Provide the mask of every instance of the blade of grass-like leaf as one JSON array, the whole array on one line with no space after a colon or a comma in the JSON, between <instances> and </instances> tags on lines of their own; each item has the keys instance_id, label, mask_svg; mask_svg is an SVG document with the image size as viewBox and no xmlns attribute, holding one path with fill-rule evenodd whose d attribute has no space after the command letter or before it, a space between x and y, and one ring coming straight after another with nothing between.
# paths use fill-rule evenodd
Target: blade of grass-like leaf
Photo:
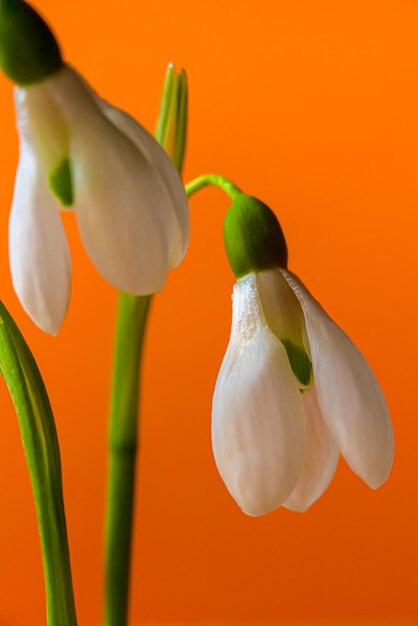
<instances>
[{"instance_id":1,"label":"blade of grass-like leaf","mask_svg":"<svg viewBox=\"0 0 418 626\"><path fill-rule=\"evenodd\" d=\"M175 108L177 95L177 80L176 71L174 66L171 62L167 68L164 83L160 108L155 132L155 136L159 143L165 147L166 151L170 154L170 148L174 140L173 127L176 117L176 112ZM172 136L170 138L170 132Z\"/></svg>"},{"instance_id":2,"label":"blade of grass-like leaf","mask_svg":"<svg viewBox=\"0 0 418 626\"><path fill-rule=\"evenodd\" d=\"M177 98L176 117L174 147L172 159L177 168L180 173L182 172L186 145L188 105L188 91L187 76L185 70L181 69L178 74L177 81Z\"/></svg>"},{"instance_id":3,"label":"blade of grass-like leaf","mask_svg":"<svg viewBox=\"0 0 418 626\"><path fill-rule=\"evenodd\" d=\"M54 418L45 386L34 358L20 331L4 305L0 301L0 366L16 411L33 490L41 542L47 602L47 618L49 626L76 626L76 619L63 497L60 454Z\"/></svg>"}]
</instances>

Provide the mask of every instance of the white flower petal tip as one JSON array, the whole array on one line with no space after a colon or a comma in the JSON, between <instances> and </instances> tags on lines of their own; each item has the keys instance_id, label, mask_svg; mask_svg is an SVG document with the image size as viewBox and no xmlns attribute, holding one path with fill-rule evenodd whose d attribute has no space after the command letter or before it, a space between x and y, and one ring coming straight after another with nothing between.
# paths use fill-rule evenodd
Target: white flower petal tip
<instances>
[{"instance_id":1,"label":"white flower petal tip","mask_svg":"<svg viewBox=\"0 0 418 626\"><path fill-rule=\"evenodd\" d=\"M55 202L44 181L35 155L30 144L22 140L19 165L16 179L13 203L9 224L9 250L12 279L15 290L24 309L38 327L51 334L57 334L68 309L71 289L71 261L65 232Z\"/></svg>"},{"instance_id":2,"label":"white flower petal tip","mask_svg":"<svg viewBox=\"0 0 418 626\"><path fill-rule=\"evenodd\" d=\"M304 311L306 325L312 356L315 384L317 389L320 408L325 422L345 459L353 471L359 476L372 488L378 488L387 478L393 463L394 445L392 426L387 406L381 390L374 375L366 361L357 348L342 330L336 325L298 279L288 271L281 271L298 298Z\"/></svg>"},{"instance_id":3,"label":"white flower petal tip","mask_svg":"<svg viewBox=\"0 0 418 626\"><path fill-rule=\"evenodd\" d=\"M234 315L230 342L217 381L213 400L212 423L212 444L217 467L230 493L244 512L252 516L264 515L279 506L292 494L302 469L305 451L305 423L301 396L290 369L284 348L268 328L260 315L260 309L255 309L255 284L251 279L238 281L234 291ZM251 309L252 315L245 316Z\"/></svg>"},{"instance_id":4,"label":"white flower petal tip","mask_svg":"<svg viewBox=\"0 0 418 626\"><path fill-rule=\"evenodd\" d=\"M297 512L305 512L322 495L329 485L335 473L338 464L339 452L337 447L332 438L330 433L323 420L317 398L316 390L313 386L304 392L302 397L305 413L307 436L307 448L303 468L297 484L291 495L284 503L284 507Z\"/></svg>"},{"instance_id":5,"label":"white flower petal tip","mask_svg":"<svg viewBox=\"0 0 418 626\"><path fill-rule=\"evenodd\" d=\"M245 513L254 516L266 514L281 505L293 491L302 467L304 430L303 414L298 391L294 384L287 366L285 353L279 342L267 331L261 330L237 360L230 354L226 356L216 387L213 405L213 423L212 430L214 455L220 473L229 491Z\"/></svg>"}]
</instances>

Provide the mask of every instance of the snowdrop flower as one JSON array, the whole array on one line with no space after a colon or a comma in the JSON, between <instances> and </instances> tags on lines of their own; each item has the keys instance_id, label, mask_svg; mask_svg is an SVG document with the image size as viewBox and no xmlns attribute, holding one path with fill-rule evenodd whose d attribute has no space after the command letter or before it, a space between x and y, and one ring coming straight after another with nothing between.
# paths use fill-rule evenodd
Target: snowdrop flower
<instances>
[{"instance_id":1,"label":"snowdrop flower","mask_svg":"<svg viewBox=\"0 0 418 626\"><path fill-rule=\"evenodd\" d=\"M265 514L281 505L296 511L305 511L326 489L334 475L340 452L354 472L374 489L384 482L391 468L393 455L393 436L391 422L382 392L367 362L344 332L335 324L298 278L287 269L287 252L282 230L270 209L256 199L242 195L231 206L225 222L225 243L231 265L238 279L233 291L233 316L230 340L217 381L213 401L212 439L215 461L228 490L245 513L255 516Z\"/></svg>"},{"instance_id":2,"label":"snowdrop flower","mask_svg":"<svg viewBox=\"0 0 418 626\"><path fill-rule=\"evenodd\" d=\"M27 62L13 63L11 70L6 59L13 58L13 50L2 54L2 68L18 85L15 94L20 145L20 154L9 228L9 249L13 284L22 305L38 326L50 333L57 333L68 308L71 282L71 260L59 209L63 207L72 208L76 215L80 234L88 254L101 274L118 289L137 295L153 294L163 287L168 271L180 264L188 244L189 222L187 202L181 179L166 153L150 134L130 116L100 99L76 71L63 62L56 42L46 25L30 7L19 0L2 0L6 8L0 19L0 35L7 31L8 39L0 45L7 48L11 30L16 33L16 41L24 40L29 50L24 50ZM23 12L16 25L16 6ZM40 29L44 46L39 45Z\"/></svg>"}]
</instances>

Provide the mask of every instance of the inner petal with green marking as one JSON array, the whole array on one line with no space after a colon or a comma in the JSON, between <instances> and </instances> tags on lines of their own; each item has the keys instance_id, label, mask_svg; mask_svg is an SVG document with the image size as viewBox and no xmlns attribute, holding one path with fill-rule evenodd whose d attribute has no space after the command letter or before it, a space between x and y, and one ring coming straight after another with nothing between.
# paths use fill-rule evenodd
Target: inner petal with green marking
<instances>
[{"instance_id":1,"label":"inner petal with green marking","mask_svg":"<svg viewBox=\"0 0 418 626\"><path fill-rule=\"evenodd\" d=\"M257 289L264 316L270 329L282 343L286 351L290 366L299 383L301 390L306 388L313 383L313 371L306 331L304 317L299 301L279 270L274 269L256 273L256 279Z\"/></svg>"},{"instance_id":2,"label":"inner petal with green marking","mask_svg":"<svg viewBox=\"0 0 418 626\"><path fill-rule=\"evenodd\" d=\"M285 348L290 364L292 370L295 376L304 387L308 387L311 383L313 378L313 372L311 360L304 349L287 339L280 339Z\"/></svg>"},{"instance_id":3,"label":"inner petal with green marking","mask_svg":"<svg viewBox=\"0 0 418 626\"><path fill-rule=\"evenodd\" d=\"M49 186L64 207L69 207L73 205L74 200L73 185L70 161L68 157L65 157L58 162L56 166L49 175Z\"/></svg>"}]
</instances>

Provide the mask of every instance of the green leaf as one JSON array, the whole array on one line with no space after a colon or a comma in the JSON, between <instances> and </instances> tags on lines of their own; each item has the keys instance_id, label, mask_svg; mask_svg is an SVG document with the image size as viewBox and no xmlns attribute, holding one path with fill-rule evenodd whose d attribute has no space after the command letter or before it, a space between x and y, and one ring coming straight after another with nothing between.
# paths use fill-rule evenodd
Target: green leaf
<instances>
[{"instance_id":1,"label":"green leaf","mask_svg":"<svg viewBox=\"0 0 418 626\"><path fill-rule=\"evenodd\" d=\"M172 159L180 174L182 172L185 153L185 149L187 136L188 99L188 91L187 76L185 70L180 70L177 79L177 109L175 133L174 147Z\"/></svg>"},{"instance_id":2,"label":"green leaf","mask_svg":"<svg viewBox=\"0 0 418 626\"><path fill-rule=\"evenodd\" d=\"M170 157L180 174L181 175L184 160L187 131L188 99L188 92L187 77L185 71L181 70L177 73L174 65L170 63L167 69L164 84L159 115L155 135L156 139L162 146Z\"/></svg>"},{"instance_id":3,"label":"green leaf","mask_svg":"<svg viewBox=\"0 0 418 626\"><path fill-rule=\"evenodd\" d=\"M25 454L29 471L35 503L41 542L47 602L47 616L49 626L76 626L76 619L63 497L60 454L54 418L45 386L34 358L20 331L4 305L0 301L0 366L17 414Z\"/></svg>"},{"instance_id":4,"label":"green leaf","mask_svg":"<svg viewBox=\"0 0 418 626\"><path fill-rule=\"evenodd\" d=\"M164 83L159 114L155 133L155 137L160 144L165 148L168 141L168 136L173 117L175 118L175 111L173 111L173 103L176 99L177 87L177 80L176 71L174 65L170 63L167 68Z\"/></svg>"}]
</instances>

